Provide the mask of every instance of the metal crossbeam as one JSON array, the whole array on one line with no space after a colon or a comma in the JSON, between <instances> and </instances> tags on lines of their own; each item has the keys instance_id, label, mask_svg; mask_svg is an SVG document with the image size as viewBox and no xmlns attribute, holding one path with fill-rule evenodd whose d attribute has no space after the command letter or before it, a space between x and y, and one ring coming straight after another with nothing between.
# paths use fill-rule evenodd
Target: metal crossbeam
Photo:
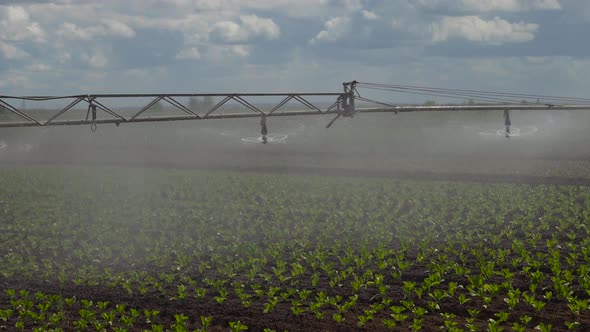
<instances>
[{"instance_id":1,"label":"metal crossbeam","mask_svg":"<svg viewBox=\"0 0 590 332\"><path fill-rule=\"evenodd\" d=\"M0 96L0 109L17 116L20 120L0 122L0 128L15 127L30 127L84 125L135 123L173 121L274 117L320 115L336 115L327 127L331 126L339 117L351 117L359 113L386 113L468 111L540 110L590 110L590 105L512 104L458 105L437 105L433 106L397 105L372 100L360 96L356 90L356 81L344 83L344 92L338 93L218 93L194 94L104 94L57 96ZM46 120L35 119L31 113L19 109L9 102L27 101L44 102L63 100L70 102ZM152 98L147 104L126 117L112 105L107 106L106 98L112 103L112 99L121 100L128 98ZM186 97L218 97L222 99L207 110L200 111L189 108L177 100ZM146 116L146 112L162 100L185 114L183 115ZM248 98L263 99L267 97L284 97L265 112ZM88 104L88 111L84 111L86 118L81 114L79 119L64 119L63 114L81 111L74 106L81 104ZM220 112L222 107L232 101L247 111L242 113ZM310 97L333 98L329 107L323 108L309 101ZM294 101L303 106L304 110L289 110L277 112L288 103ZM360 108L355 106L355 100L379 105L375 108ZM96 109L108 114L109 118L96 118ZM93 118L87 118L92 108Z\"/></svg>"},{"instance_id":2,"label":"metal crossbeam","mask_svg":"<svg viewBox=\"0 0 590 332\"><path fill-rule=\"evenodd\" d=\"M210 114L205 117L185 116L166 116L138 117L131 119L123 120L116 118L111 119L83 120L54 120L49 123L29 122L0 122L0 128L19 127L65 126L76 125L108 124L135 123L181 121L194 120L235 119L260 118L262 114L248 113L226 113L224 114ZM570 105L557 107L516 105L463 106L444 106L399 106L392 108L358 108L356 113L367 113L424 112L469 111L501 111L506 109L515 110L590 110L590 106L582 105ZM307 116L314 115L342 115L341 111L334 109L330 109L320 113L316 111L292 111L281 113L273 112L264 116L271 117Z\"/></svg>"},{"instance_id":3,"label":"metal crossbeam","mask_svg":"<svg viewBox=\"0 0 590 332\"><path fill-rule=\"evenodd\" d=\"M249 118L267 116L287 116L317 114L322 114L326 111L332 111L342 98L343 93L234 93L230 94L212 93L204 94L103 94L60 96L0 96L0 110L4 109L27 121L14 121L0 122L0 127L32 127L73 125L112 124L150 122L240 118ZM40 120L10 104L9 101L32 101L39 102L56 100L70 100L69 104L49 117L49 120ZM110 102L112 99L153 98L147 104L140 108L131 115L125 116L119 111L115 111L115 106L107 106L104 100L108 98ZM178 99L187 97L223 97L220 101L201 114L178 101ZM145 115L146 111L163 101L184 112L187 115L173 115L149 116ZM262 99L265 97L284 97L281 101L272 107L270 111L264 111L247 99L254 98ZM64 120L62 116L82 102L88 103L88 110L85 118ZM318 97L335 98L337 101L325 111L308 100L309 97ZM249 112L243 113L228 113L218 114L221 107L231 101L243 107ZM294 111L276 112L289 102L294 100L298 102L311 111ZM109 114L111 118L101 119L88 119L89 112L92 107L94 115L99 110Z\"/></svg>"}]
</instances>

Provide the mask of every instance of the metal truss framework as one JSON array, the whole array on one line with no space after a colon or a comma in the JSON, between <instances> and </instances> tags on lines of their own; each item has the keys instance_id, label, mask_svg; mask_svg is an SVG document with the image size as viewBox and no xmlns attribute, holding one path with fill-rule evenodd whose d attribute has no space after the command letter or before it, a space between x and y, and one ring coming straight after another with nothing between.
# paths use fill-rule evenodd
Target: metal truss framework
<instances>
[{"instance_id":1,"label":"metal truss framework","mask_svg":"<svg viewBox=\"0 0 590 332\"><path fill-rule=\"evenodd\" d=\"M98 94L63 96L33 96L21 97L0 95L0 108L18 116L20 121L0 122L0 128L19 127L34 127L80 125L91 125L95 129L98 124L142 123L149 122L221 119L258 118L292 116L323 115L336 115L326 127L330 127L339 117L352 117L358 113L382 113L452 111L495 111L518 110L590 110L590 105L513 104L457 105L420 106L412 105L395 105L368 99L359 95L356 89L356 81L343 83L344 92L338 93L237 93L225 94L221 93L205 94ZM12 105L8 102L21 100L34 101L39 102L61 100L67 100L71 102L45 120L39 120ZM153 98L150 102L130 116L126 116L100 100L109 99L140 98ZM177 99L186 97L217 97L222 99L201 115L196 111L180 103ZM182 111L185 115L155 116L145 116L145 112L161 101L165 102ZM264 111L246 99L254 98L272 97L282 97L281 101L269 110ZM86 104L88 108L85 117L82 113L79 120L67 120L61 117L79 104ZM248 110L244 113L224 113L219 112L222 106L230 102L239 104ZM318 97L335 98L334 102L328 108L322 108L308 101L309 97ZM304 106L304 110L288 110L277 112L288 103L295 101ZM374 108L356 108L355 100L371 103L379 106ZM98 111L106 113L108 117L99 119L97 115Z\"/></svg>"},{"instance_id":2,"label":"metal truss framework","mask_svg":"<svg viewBox=\"0 0 590 332\"><path fill-rule=\"evenodd\" d=\"M105 94L58 96L29 96L25 97L5 96L0 96L0 108L18 116L20 121L0 122L0 127L32 127L78 125L113 124L170 121L245 118L309 115L334 114L341 112L341 103L344 97L344 93L242 93L222 94L214 93L212 94ZM45 101L66 100L71 102L46 120L39 120L12 105L9 101L17 101L21 100L41 102ZM101 101L105 99L153 98L150 102L130 116L124 116L121 112ZM200 114L181 103L177 99L187 97L216 97L222 99L205 112ZM147 111L161 101L165 102L182 111L185 115L144 116ZM264 111L246 99L253 97L257 98L268 97L282 97L281 101L269 110ZM86 115L82 114L80 120L67 120L59 118L79 104L86 104L88 108ZM246 108L248 112L242 113L219 113L221 107L231 102L236 103ZM332 105L324 109L309 101L309 97L332 97L336 100ZM299 111L291 111L277 112L288 103L295 101L302 105L306 109ZM107 118L97 118L98 110L108 114Z\"/></svg>"}]
</instances>

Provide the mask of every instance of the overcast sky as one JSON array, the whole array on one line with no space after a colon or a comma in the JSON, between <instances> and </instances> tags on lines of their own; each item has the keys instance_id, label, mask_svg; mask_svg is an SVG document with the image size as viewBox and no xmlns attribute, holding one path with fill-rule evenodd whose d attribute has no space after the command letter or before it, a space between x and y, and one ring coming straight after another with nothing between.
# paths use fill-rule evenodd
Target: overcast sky
<instances>
[{"instance_id":1,"label":"overcast sky","mask_svg":"<svg viewBox=\"0 0 590 332\"><path fill-rule=\"evenodd\" d=\"M0 0L0 93L13 95L130 92L326 91L339 91L341 82L355 79L364 82L390 83L581 96L590 96L590 1L583 0L186 0L90 0L24 1Z\"/></svg>"}]
</instances>

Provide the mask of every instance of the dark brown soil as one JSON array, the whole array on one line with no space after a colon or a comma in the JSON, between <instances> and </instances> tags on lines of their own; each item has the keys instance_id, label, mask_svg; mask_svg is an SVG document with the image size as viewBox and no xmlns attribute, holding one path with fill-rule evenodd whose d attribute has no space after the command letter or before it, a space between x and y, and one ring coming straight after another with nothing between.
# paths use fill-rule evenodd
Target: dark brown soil
<instances>
[{"instance_id":1,"label":"dark brown soil","mask_svg":"<svg viewBox=\"0 0 590 332\"><path fill-rule=\"evenodd\" d=\"M219 304L210 295L201 300L189 297L181 300L168 298L162 294L176 294L176 287L174 283L166 286L163 292L130 295L121 289L109 288L105 286L78 286L72 283L63 285L57 281L46 282L15 278L11 279L0 279L0 289L28 290L33 294L39 291L48 294L56 294L66 297L76 296L78 303L67 311L73 321L80 307L80 300L109 301L112 305L123 304L130 308L157 310L161 313L153 322L168 327L174 323L174 315L182 313L190 317L190 329L200 328L200 316L213 316L213 326L209 331L227 331L229 322L240 321L249 327L249 331L261 331L268 327L278 331L386 331L381 319L390 318L391 311L387 307L374 315L374 319L362 327L357 326L358 316L373 303L379 302L379 296L375 291L362 288L357 292L359 300L352 310L345 313L343 322L337 324L332 318L332 314L339 312L334 308L321 308L325 315L320 321L309 311L297 316L291 312L290 300L281 302L269 313L263 313L265 300L253 301L251 307L244 307L237 296L232 291L223 304ZM574 320L565 301L554 299L548 302L547 306L538 313L522 300L511 312L507 305L499 295L486 308L480 298L473 296L467 304L461 305L454 299L444 299L439 301L440 309L435 311L429 309L423 320L423 331L438 331L445 323L441 313L456 315L454 319L462 329L469 315L468 308L481 310L475 322L479 330L487 330L489 319L498 319L494 314L503 311L510 311L510 322L518 321L519 317L527 315L533 317L529 327L535 327L539 322L550 323L553 327L552 331L566 331L564 322ZM332 288L325 282L321 282L314 289L314 294L323 291L333 296L340 295L345 298L354 293L350 285ZM399 305L404 298L401 283L388 276L385 281L390 287L388 295L393 300L391 305ZM430 273L425 266L416 265L404 273L403 281L422 282ZM586 311L577 319L580 324L578 331L590 331L590 312ZM514 287L524 291L528 289L528 282L523 278L516 277L513 283ZM413 298L415 305L428 309L429 296L425 294L422 298ZM11 308L10 299L6 293L0 293L0 308ZM411 330L412 318L396 326L395 331ZM465 278L450 274L445 283L452 281L467 285ZM134 325L133 330L152 329L143 320L138 320ZM14 320L4 323L0 322L0 326L14 327ZM64 328L73 330L73 326L66 324ZM577 294L583 299L585 294Z\"/></svg>"}]
</instances>

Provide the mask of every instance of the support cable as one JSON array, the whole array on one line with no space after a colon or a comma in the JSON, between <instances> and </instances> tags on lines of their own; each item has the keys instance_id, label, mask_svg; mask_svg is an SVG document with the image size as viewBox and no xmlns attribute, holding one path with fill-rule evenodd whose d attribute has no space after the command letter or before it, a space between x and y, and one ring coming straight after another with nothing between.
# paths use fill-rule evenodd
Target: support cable
<instances>
[{"instance_id":1,"label":"support cable","mask_svg":"<svg viewBox=\"0 0 590 332\"><path fill-rule=\"evenodd\" d=\"M365 87L365 89L379 90L411 94L416 95L420 95L440 97L455 99L468 100L470 99L473 100L489 102L514 103L521 103L521 100L511 99L500 97L472 94L456 92L448 92L435 90L415 89L392 88L370 87Z\"/></svg>"},{"instance_id":2,"label":"support cable","mask_svg":"<svg viewBox=\"0 0 590 332\"><path fill-rule=\"evenodd\" d=\"M405 90L388 89L382 88L371 88L369 89L395 92L404 93L408 94L434 97L441 97L453 99L467 100L471 99L475 101L484 101L489 103L491 102L514 103L519 103L522 101L518 101L501 98L496 98L480 96L466 96L449 94L417 91Z\"/></svg>"},{"instance_id":3,"label":"support cable","mask_svg":"<svg viewBox=\"0 0 590 332\"><path fill-rule=\"evenodd\" d=\"M398 112L399 111L395 110L396 105L381 102L367 98L363 97L359 95L355 98L358 99L358 100L376 104L379 105L389 107L391 107L395 114L398 114Z\"/></svg>"},{"instance_id":4,"label":"support cable","mask_svg":"<svg viewBox=\"0 0 590 332\"><path fill-rule=\"evenodd\" d=\"M569 97L533 94L512 93L502 92L494 92L478 90L462 89L457 89L439 88L408 85L395 85L371 83L359 83L359 87L370 88L380 88L386 90L393 89L400 90L410 90L425 91L445 93L460 94L472 96L489 97L498 97L505 98L503 97L524 98L534 98L542 100L553 100L563 102L567 102L580 103L578 102L590 103L590 98Z\"/></svg>"},{"instance_id":5,"label":"support cable","mask_svg":"<svg viewBox=\"0 0 590 332\"><path fill-rule=\"evenodd\" d=\"M423 89L443 91L463 92L472 93L483 95L507 96L514 97L521 97L534 98L554 100L558 100L576 102L590 102L590 98L568 97L558 96L554 96L531 94L514 93L500 92L493 92L478 90L453 89L443 88L426 87L409 85L393 85L370 83L358 83L367 86L376 86L386 88L395 88L418 89Z\"/></svg>"}]
</instances>

